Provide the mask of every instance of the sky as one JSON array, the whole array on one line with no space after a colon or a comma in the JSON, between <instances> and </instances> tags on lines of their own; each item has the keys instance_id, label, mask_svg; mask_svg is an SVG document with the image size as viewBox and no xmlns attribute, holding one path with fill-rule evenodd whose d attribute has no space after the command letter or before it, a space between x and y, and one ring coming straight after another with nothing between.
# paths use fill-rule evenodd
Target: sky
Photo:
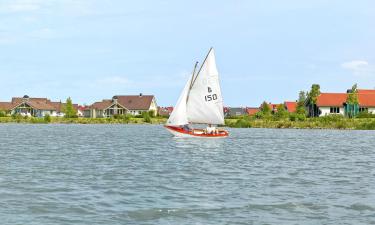
<instances>
[{"instance_id":1,"label":"sky","mask_svg":"<svg viewBox=\"0 0 375 225\"><path fill-rule=\"evenodd\" d=\"M343 92L355 83L361 88L375 88L375 0L305 0L231 0L182 1L170 0L148 1L106 0L0 0L0 101L9 101L12 96L48 97L52 100L64 100L70 96L75 103L88 104L117 95L138 94L155 94L158 105L167 106L175 104L186 81L192 72L195 61L202 62L210 47L214 47L225 106L258 106L264 101L278 103L288 100L297 100L299 90L308 90L314 82L320 84L322 92Z\"/></svg>"}]
</instances>

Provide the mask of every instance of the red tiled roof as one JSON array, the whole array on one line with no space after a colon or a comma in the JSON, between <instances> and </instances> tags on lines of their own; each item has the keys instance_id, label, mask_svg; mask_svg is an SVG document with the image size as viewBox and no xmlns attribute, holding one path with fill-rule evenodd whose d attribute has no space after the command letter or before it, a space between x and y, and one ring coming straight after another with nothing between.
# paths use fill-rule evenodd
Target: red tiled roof
<instances>
[{"instance_id":1,"label":"red tiled roof","mask_svg":"<svg viewBox=\"0 0 375 225\"><path fill-rule=\"evenodd\" d=\"M375 94L375 90L371 89L358 89L358 94Z\"/></svg>"},{"instance_id":2,"label":"red tiled roof","mask_svg":"<svg viewBox=\"0 0 375 225\"><path fill-rule=\"evenodd\" d=\"M288 112L292 113L296 111L297 106L297 102L287 101L285 101L284 104Z\"/></svg>"},{"instance_id":3,"label":"red tiled roof","mask_svg":"<svg viewBox=\"0 0 375 225\"><path fill-rule=\"evenodd\" d=\"M322 94L318 96L317 101L317 105L318 107L327 106L332 106L339 107L343 106L347 99L348 94L346 93L320 93ZM359 92L358 94L358 98L359 104L361 107L375 107L375 93L369 92Z\"/></svg>"},{"instance_id":4,"label":"red tiled roof","mask_svg":"<svg viewBox=\"0 0 375 225\"><path fill-rule=\"evenodd\" d=\"M253 115L257 113L257 111L258 113L260 109L258 108L254 108L248 107L247 106L246 111L248 115Z\"/></svg>"},{"instance_id":5,"label":"red tiled roof","mask_svg":"<svg viewBox=\"0 0 375 225\"><path fill-rule=\"evenodd\" d=\"M359 104L361 107L375 107L375 93L367 93L365 94L358 94L358 98Z\"/></svg>"},{"instance_id":6,"label":"red tiled roof","mask_svg":"<svg viewBox=\"0 0 375 225\"><path fill-rule=\"evenodd\" d=\"M341 107L345 103L347 98L347 94L345 93L321 93L317 98L317 104L315 104L319 107L330 106Z\"/></svg>"}]
</instances>

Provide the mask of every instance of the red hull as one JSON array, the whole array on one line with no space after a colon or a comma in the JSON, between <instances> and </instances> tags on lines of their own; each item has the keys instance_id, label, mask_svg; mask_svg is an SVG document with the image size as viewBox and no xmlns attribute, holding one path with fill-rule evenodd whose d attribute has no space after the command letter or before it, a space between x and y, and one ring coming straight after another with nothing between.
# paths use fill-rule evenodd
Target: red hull
<instances>
[{"instance_id":1,"label":"red hull","mask_svg":"<svg viewBox=\"0 0 375 225\"><path fill-rule=\"evenodd\" d=\"M168 129L174 133L182 134L182 135L186 136L203 137L211 138L226 137L229 135L228 131L224 130L218 130L218 133L209 134L205 133L203 129L198 129L186 130L180 127L170 126L164 126Z\"/></svg>"}]
</instances>

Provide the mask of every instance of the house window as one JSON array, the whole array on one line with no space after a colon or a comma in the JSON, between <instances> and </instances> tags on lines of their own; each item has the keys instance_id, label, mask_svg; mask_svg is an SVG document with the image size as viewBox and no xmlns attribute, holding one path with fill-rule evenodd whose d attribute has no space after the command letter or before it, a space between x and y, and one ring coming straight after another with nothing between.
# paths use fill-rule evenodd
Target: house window
<instances>
[{"instance_id":1,"label":"house window","mask_svg":"<svg viewBox=\"0 0 375 225\"><path fill-rule=\"evenodd\" d=\"M359 112L368 112L368 108L363 107L359 107Z\"/></svg>"},{"instance_id":2,"label":"house window","mask_svg":"<svg viewBox=\"0 0 375 225\"><path fill-rule=\"evenodd\" d=\"M330 113L331 113L335 114L340 113L340 108L338 107L330 107Z\"/></svg>"}]
</instances>

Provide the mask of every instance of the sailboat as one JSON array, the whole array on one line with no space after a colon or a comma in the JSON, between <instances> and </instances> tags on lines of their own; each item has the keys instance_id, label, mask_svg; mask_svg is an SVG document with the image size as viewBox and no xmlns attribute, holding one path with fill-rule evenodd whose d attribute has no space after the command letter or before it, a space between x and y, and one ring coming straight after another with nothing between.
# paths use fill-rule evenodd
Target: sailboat
<instances>
[{"instance_id":1,"label":"sailboat","mask_svg":"<svg viewBox=\"0 0 375 225\"><path fill-rule=\"evenodd\" d=\"M216 65L214 49L212 47L208 53L199 70L197 70L198 62L195 65L192 75L187 82L165 126L166 129L176 136L181 137L195 137L218 138L226 137L229 135L228 131L221 129L217 129L211 126L214 125L224 125L224 119L223 104L218 71ZM208 124L209 127L205 129L196 129L191 127L192 124Z\"/></svg>"}]
</instances>

